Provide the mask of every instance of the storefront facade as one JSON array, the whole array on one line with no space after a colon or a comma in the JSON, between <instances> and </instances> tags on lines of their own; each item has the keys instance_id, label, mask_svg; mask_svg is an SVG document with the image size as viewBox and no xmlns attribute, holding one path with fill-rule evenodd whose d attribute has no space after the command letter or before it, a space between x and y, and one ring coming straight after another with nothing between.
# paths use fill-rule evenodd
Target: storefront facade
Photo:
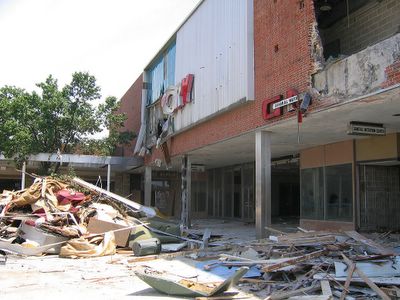
<instances>
[{"instance_id":1,"label":"storefront facade","mask_svg":"<svg viewBox=\"0 0 400 300\"><path fill-rule=\"evenodd\" d=\"M261 237L270 223L297 220L302 227L312 229L332 228L374 230L398 229L395 219L399 203L400 61L400 36L398 32L400 5L396 0L372 1L358 1L348 5L345 1L328 1L330 13L320 8L327 1L258 1L208 1L202 1L145 68L143 74L122 99L123 103L134 103L137 111L126 110L129 120L140 118L139 135L129 154L144 157L144 166L133 170L141 176L145 203L162 202L168 215L180 218L232 218L256 223L257 235ZM369 24L382 19L388 19L379 29ZM157 186L163 178L167 181L162 188ZM154 189L165 191L157 194Z\"/></svg>"}]
</instances>

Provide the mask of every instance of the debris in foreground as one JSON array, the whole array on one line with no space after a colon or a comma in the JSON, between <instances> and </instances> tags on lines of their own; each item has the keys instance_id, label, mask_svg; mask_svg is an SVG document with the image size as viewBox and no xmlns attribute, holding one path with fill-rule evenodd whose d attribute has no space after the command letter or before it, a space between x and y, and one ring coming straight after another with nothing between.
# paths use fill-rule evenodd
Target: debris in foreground
<instances>
[{"instance_id":1,"label":"debris in foreground","mask_svg":"<svg viewBox=\"0 0 400 300\"><path fill-rule=\"evenodd\" d=\"M0 196L0 249L5 251L22 255L40 255L44 253L60 254L60 257L92 257L110 255L115 254L117 246L125 248L157 238L164 243L181 242L188 239L183 237L179 224L157 217L157 210L151 207L147 207L95 186L78 178L60 180L52 177L37 177L29 188L18 191L4 191ZM138 255L155 254L158 250L153 253L142 249ZM200 245L202 241L194 241Z\"/></svg>"},{"instance_id":2,"label":"debris in foreground","mask_svg":"<svg viewBox=\"0 0 400 300\"><path fill-rule=\"evenodd\" d=\"M135 274L145 282L155 289L163 293L170 295L192 297L201 296L210 297L224 292L237 283L244 274L248 271L248 267L242 267L223 282L215 283L203 283L188 279L166 272L160 272L147 267L141 270L136 270Z\"/></svg>"},{"instance_id":3,"label":"debris in foreground","mask_svg":"<svg viewBox=\"0 0 400 300\"><path fill-rule=\"evenodd\" d=\"M157 216L157 209L149 208L79 180L62 180L48 177L38 179L27 189L20 191L4 191L0 196L0 264L6 264L7 258L4 254L8 252L26 255L59 254L60 257L77 258L111 255L118 253L137 256L126 260L127 266L137 266L155 260L156 267L136 269L136 275L159 291L170 294L206 297L230 297L220 294L236 282L241 290L265 299L396 299L400 297L400 258L397 254L398 240L395 245L383 243L391 238L390 232L371 238L354 231L339 232L327 231L310 231L300 228L298 233L287 233L271 228L266 228L272 235L267 239L243 243L224 239L224 236L212 235L209 229L201 234L183 233L178 223ZM188 259L199 269L211 278L220 277L220 281L211 280L202 282L192 278L173 278L157 268L158 259L167 259L175 263L181 257Z\"/></svg>"}]
</instances>

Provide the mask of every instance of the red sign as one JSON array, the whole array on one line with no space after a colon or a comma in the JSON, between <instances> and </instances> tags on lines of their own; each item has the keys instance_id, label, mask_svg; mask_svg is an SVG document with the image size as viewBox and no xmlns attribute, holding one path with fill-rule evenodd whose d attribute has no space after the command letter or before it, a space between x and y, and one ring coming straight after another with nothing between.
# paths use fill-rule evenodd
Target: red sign
<instances>
[{"instance_id":1,"label":"red sign","mask_svg":"<svg viewBox=\"0 0 400 300\"><path fill-rule=\"evenodd\" d=\"M282 108L278 108L274 110L272 109L272 105L277 102L278 102L282 99L282 95L278 95L269 99L264 100L262 104L262 110L263 118L266 120L268 120L278 116L282 115Z\"/></svg>"},{"instance_id":2,"label":"red sign","mask_svg":"<svg viewBox=\"0 0 400 300\"><path fill-rule=\"evenodd\" d=\"M286 93L286 100L285 98L284 100L282 95L278 95L268 99L264 100L262 104L262 112L264 120L268 120L282 115L283 113L283 106L292 105L296 105L295 101L296 103L298 100L298 94L297 90L293 89L289 89Z\"/></svg>"},{"instance_id":3,"label":"red sign","mask_svg":"<svg viewBox=\"0 0 400 300\"><path fill-rule=\"evenodd\" d=\"M182 98L182 106L186 105L187 103L192 101L192 90L193 86L194 76L193 74L188 74L183 80L182 78L181 86L180 95Z\"/></svg>"}]
</instances>

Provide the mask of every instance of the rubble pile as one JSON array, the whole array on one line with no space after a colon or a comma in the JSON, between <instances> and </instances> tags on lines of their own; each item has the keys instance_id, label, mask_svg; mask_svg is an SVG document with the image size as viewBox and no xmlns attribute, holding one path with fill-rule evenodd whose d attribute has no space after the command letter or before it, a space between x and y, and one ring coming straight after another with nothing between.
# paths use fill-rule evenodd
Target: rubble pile
<instances>
[{"instance_id":1,"label":"rubble pile","mask_svg":"<svg viewBox=\"0 0 400 300\"><path fill-rule=\"evenodd\" d=\"M274 235L265 240L256 241L245 247L241 246L231 253L219 254L219 259L203 265L203 269L212 272L215 268L217 273L223 273L221 267L228 268L237 268L246 266L259 271L258 275L241 279L241 288L269 300L287 299L400 299L400 258L395 253L394 249L387 248L354 231L338 232L318 232L302 230L296 233Z\"/></svg>"},{"instance_id":2,"label":"rubble pile","mask_svg":"<svg viewBox=\"0 0 400 300\"><path fill-rule=\"evenodd\" d=\"M128 268L149 285L160 292L172 295L189 296L207 299L220 295L221 299L238 299L244 295L225 292L236 283L242 293L251 294L259 299L274 300L285 299L400 299L400 258L398 254L399 241L394 240L392 244L380 242L390 238L390 232L368 238L355 231L334 232L330 231L308 231L301 228L295 233L285 233L269 227L264 228L271 233L268 239L250 241L226 239L223 235L212 235L209 227L197 233L182 232L180 225L157 215L157 209L144 206L92 185L78 178L63 180L47 177L36 179L29 188L19 191L4 191L0 196L0 264L6 264L7 258L4 251L24 255L40 255L44 253L51 253L70 258L86 257L96 257L120 253L137 256L124 261ZM180 274L182 270L176 267L181 259L190 270L187 276ZM171 265L162 267L167 260Z\"/></svg>"},{"instance_id":3,"label":"rubble pile","mask_svg":"<svg viewBox=\"0 0 400 300\"><path fill-rule=\"evenodd\" d=\"M157 238L169 242L181 242L181 231L179 225L157 218L155 210L136 203L92 185L78 178L63 180L48 177L44 178L36 178L32 185L27 189L18 191L4 191L0 196L0 248L6 251L24 255L38 255L45 252L58 254L62 257L90 257L114 254L117 247L131 247L137 242L140 250L140 241Z\"/></svg>"}]
</instances>

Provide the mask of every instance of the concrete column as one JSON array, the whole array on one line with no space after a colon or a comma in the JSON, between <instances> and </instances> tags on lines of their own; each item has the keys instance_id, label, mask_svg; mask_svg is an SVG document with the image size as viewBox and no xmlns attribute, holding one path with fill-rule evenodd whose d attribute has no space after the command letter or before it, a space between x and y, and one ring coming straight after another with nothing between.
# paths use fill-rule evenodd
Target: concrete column
<instances>
[{"instance_id":1,"label":"concrete column","mask_svg":"<svg viewBox=\"0 0 400 300\"><path fill-rule=\"evenodd\" d=\"M181 221L183 226L189 228L191 225L191 162L189 156L185 156L182 158L182 162L181 175L182 181L181 192L182 190L181 199Z\"/></svg>"},{"instance_id":2,"label":"concrete column","mask_svg":"<svg viewBox=\"0 0 400 300\"><path fill-rule=\"evenodd\" d=\"M255 135L255 151L256 173L255 175L256 193L256 237L259 239L265 237L265 226L269 226L271 223L271 150L270 133L263 131L257 131Z\"/></svg>"},{"instance_id":3,"label":"concrete column","mask_svg":"<svg viewBox=\"0 0 400 300\"><path fill-rule=\"evenodd\" d=\"M22 168L21 183L21 189L25 189L26 179L26 162L23 162Z\"/></svg>"},{"instance_id":4,"label":"concrete column","mask_svg":"<svg viewBox=\"0 0 400 300\"><path fill-rule=\"evenodd\" d=\"M147 166L145 168L145 177L144 196L144 202L145 206L151 206L151 202L152 186L152 171L151 167Z\"/></svg>"},{"instance_id":5,"label":"concrete column","mask_svg":"<svg viewBox=\"0 0 400 300\"><path fill-rule=\"evenodd\" d=\"M107 171L107 191L110 191L111 177L111 166L112 165L108 164Z\"/></svg>"}]
</instances>

